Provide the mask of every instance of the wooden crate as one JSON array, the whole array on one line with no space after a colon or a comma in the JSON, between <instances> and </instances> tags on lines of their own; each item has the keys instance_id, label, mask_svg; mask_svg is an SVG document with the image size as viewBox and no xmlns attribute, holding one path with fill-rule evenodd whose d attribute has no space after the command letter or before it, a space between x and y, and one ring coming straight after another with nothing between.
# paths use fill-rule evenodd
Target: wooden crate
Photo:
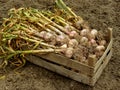
<instances>
[{"instance_id":1,"label":"wooden crate","mask_svg":"<svg viewBox=\"0 0 120 90\"><path fill-rule=\"evenodd\" d=\"M99 60L97 60L94 58L94 54L93 56L89 56L88 64L83 63L76 61L78 60L72 60L71 58L71 60L65 57L58 54L53 53L42 55L36 54L38 55L29 55L31 56L27 57L27 60L31 62L47 69L62 75L70 78L77 81L81 82L85 84L87 84L91 86L95 86L94 85L102 73L104 69L108 63L112 55L112 46L113 40L112 35L112 31L113 30L109 29L110 33L109 34L109 38L108 36L109 43L107 48L104 53Z\"/></svg>"}]
</instances>

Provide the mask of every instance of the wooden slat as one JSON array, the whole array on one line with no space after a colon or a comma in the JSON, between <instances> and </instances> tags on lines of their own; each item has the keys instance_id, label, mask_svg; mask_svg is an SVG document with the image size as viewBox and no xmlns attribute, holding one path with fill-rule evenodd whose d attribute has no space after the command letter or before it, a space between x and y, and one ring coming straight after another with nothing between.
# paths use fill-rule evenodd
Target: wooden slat
<instances>
[{"instance_id":1,"label":"wooden slat","mask_svg":"<svg viewBox=\"0 0 120 90\"><path fill-rule=\"evenodd\" d=\"M89 55L88 58L88 65L94 67L95 63L96 65L97 60L96 59L96 55Z\"/></svg>"},{"instance_id":2,"label":"wooden slat","mask_svg":"<svg viewBox=\"0 0 120 90\"><path fill-rule=\"evenodd\" d=\"M91 84L95 84L98 79L102 73L104 69L107 65L112 55L112 48L109 53L105 59L103 64L101 64L101 65L93 77L93 82L92 80Z\"/></svg>"},{"instance_id":3,"label":"wooden slat","mask_svg":"<svg viewBox=\"0 0 120 90\"><path fill-rule=\"evenodd\" d=\"M45 68L52 71L64 76L68 77L79 82L83 82L82 83L90 85L90 82L92 78L89 77L83 74L77 73L71 70L67 69L62 66L61 66L54 64L53 64L42 59L36 56L33 56L31 55L27 57L27 60L35 64Z\"/></svg>"},{"instance_id":4,"label":"wooden slat","mask_svg":"<svg viewBox=\"0 0 120 90\"><path fill-rule=\"evenodd\" d=\"M47 61L51 61L58 64L71 68L79 71L84 74L91 76L93 75L94 69L94 68L87 65L81 63L75 60L70 59L58 54L50 53L51 54L41 55L35 54L43 58L44 59L49 60Z\"/></svg>"}]
</instances>

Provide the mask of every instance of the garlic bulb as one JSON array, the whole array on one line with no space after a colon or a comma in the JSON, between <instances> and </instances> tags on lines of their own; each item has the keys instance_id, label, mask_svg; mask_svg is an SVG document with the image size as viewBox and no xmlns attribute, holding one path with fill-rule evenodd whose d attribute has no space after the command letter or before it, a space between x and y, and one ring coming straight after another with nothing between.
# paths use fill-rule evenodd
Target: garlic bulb
<instances>
[{"instance_id":1,"label":"garlic bulb","mask_svg":"<svg viewBox=\"0 0 120 90\"><path fill-rule=\"evenodd\" d=\"M63 44L61 47L61 48L66 49L67 48L67 44Z\"/></svg>"},{"instance_id":2,"label":"garlic bulb","mask_svg":"<svg viewBox=\"0 0 120 90\"><path fill-rule=\"evenodd\" d=\"M81 25L83 22L84 21L80 21L80 20L76 22L75 25L77 29L81 29Z\"/></svg>"},{"instance_id":3,"label":"garlic bulb","mask_svg":"<svg viewBox=\"0 0 120 90\"><path fill-rule=\"evenodd\" d=\"M47 32L45 31L41 31L39 35L41 38L45 38L43 37L45 36Z\"/></svg>"},{"instance_id":4,"label":"garlic bulb","mask_svg":"<svg viewBox=\"0 0 120 90\"><path fill-rule=\"evenodd\" d=\"M88 38L86 37L82 37L80 41L82 43L87 43L88 42Z\"/></svg>"},{"instance_id":5,"label":"garlic bulb","mask_svg":"<svg viewBox=\"0 0 120 90\"><path fill-rule=\"evenodd\" d=\"M56 39L57 42L60 42L64 40L66 38L62 35L58 35Z\"/></svg>"},{"instance_id":6,"label":"garlic bulb","mask_svg":"<svg viewBox=\"0 0 120 90\"><path fill-rule=\"evenodd\" d=\"M106 40L102 40L98 43L101 45L106 45Z\"/></svg>"},{"instance_id":7,"label":"garlic bulb","mask_svg":"<svg viewBox=\"0 0 120 90\"><path fill-rule=\"evenodd\" d=\"M96 29L92 29L91 32L92 35L97 36L98 32Z\"/></svg>"},{"instance_id":8,"label":"garlic bulb","mask_svg":"<svg viewBox=\"0 0 120 90\"><path fill-rule=\"evenodd\" d=\"M70 37L73 38L77 36L79 34L75 31L71 31L69 34Z\"/></svg>"},{"instance_id":9,"label":"garlic bulb","mask_svg":"<svg viewBox=\"0 0 120 90\"><path fill-rule=\"evenodd\" d=\"M101 51L105 50L105 47L102 45L100 45L96 47L96 51Z\"/></svg>"},{"instance_id":10,"label":"garlic bulb","mask_svg":"<svg viewBox=\"0 0 120 90\"><path fill-rule=\"evenodd\" d=\"M65 52L65 56L69 58L71 58L73 55L73 48L68 48Z\"/></svg>"},{"instance_id":11,"label":"garlic bulb","mask_svg":"<svg viewBox=\"0 0 120 90\"><path fill-rule=\"evenodd\" d=\"M45 36L44 35L44 39L47 41L50 41L52 39L53 35L51 33L47 32Z\"/></svg>"},{"instance_id":12,"label":"garlic bulb","mask_svg":"<svg viewBox=\"0 0 120 90\"><path fill-rule=\"evenodd\" d=\"M97 44L95 40L93 39L91 39L90 42L92 46L97 46Z\"/></svg>"},{"instance_id":13,"label":"garlic bulb","mask_svg":"<svg viewBox=\"0 0 120 90\"><path fill-rule=\"evenodd\" d=\"M64 28L67 34L68 33L69 35L69 33L71 30L71 29L70 25L66 25Z\"/></svg>"},{"instance_id":14,"label":"garlic bulb","mask_svg":"<svg viewBox=\"0 0 120 90\"><path fill-rule=\"evenodd\" d=\"M89 32L90 31L86 29L82 29L84 30L81 30L80 35L83 36L87 36L87 35Z\"/></svg>"},{"instance_id":15,"label":"garlic bulb","mask_svg":"<svg viewBox=\"0 0 120 90\"><path fill-rule=\"evenodd\" d=\"M78 41L76 39L73 39L69 40L68 46L70 47L74 47L78 46Z\"/></svg>"},{"instance_id":16,"label":"garlic bulb","mask_svg":"<svg viewBox=\"0 0 120 90\"><path fill-rule=\"evenodd\" d=\"M99 57L103 55L104 51L99 51L101 52L96 51L95 53L96 57Z\"/></svg>"}]
</instances>

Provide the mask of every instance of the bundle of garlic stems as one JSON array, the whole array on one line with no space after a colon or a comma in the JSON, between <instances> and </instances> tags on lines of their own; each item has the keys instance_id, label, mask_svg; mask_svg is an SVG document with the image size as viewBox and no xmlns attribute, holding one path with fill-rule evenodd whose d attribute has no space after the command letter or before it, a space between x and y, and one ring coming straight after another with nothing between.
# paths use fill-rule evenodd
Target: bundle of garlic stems
<instances>
[{"instance_id":1,"label":"bundle of garlic stems","mask_svg":"<svg viewBox=\"0 0 120 90\"><path fill-rule=\"evenodd\" d=\"M55 53L61 52L65 52L64 51L67 47L67 42L70 41L70 38L67 34L66 36L66 32L64 28L64 27L61 26L52 21L46 17L40 12L37 10L30 8L32 9L19 8L21 9L11 9L9 13L10 17L10 18L4 20L3 25L3 27L0 33L1 38L0 43L1 43L0 50L0 58L4 59L5 61L3 65L5 64L7 65L6 61L7 62L11 59L12 59L17 56L19 59L21 55L22 54L39 53L43 54L44 53L56 52Z\"/></svg>"},{"instance_id":2,"label":"bundle of garlic stems","mask_svg":"<svg viewBox=\"0 0 120 90\"><path fill-rule=\"evenodd\" d=\"M32 8L22 8L16 9L14 8L9 11L9 18L4 19L4 21L2 25L2 30L0 30L0 59L2 59L5 61L2 63L2 67L7 66L9 62L13 62L11 63L18 66L19 61L25 63L24 59L26 54L33 54L40 53L38 54L54 53L58 53L63 54L67 57L69 58L73 57L75 50L75 48L79 46L77 45L82 45L82 46L87 48L94 47L95 51L91 54L95 54L100 57L102 53L105 49L106 42L104 39L96 41L97 35L99 36L97 30L93 29L89 29L83 26L83 19L79 16L78 16L73 12L72 12L70 8L66 6L62 0L56 0L56 3L60 9L62 9L63 14L58 15L56 11L52 12L48 10L44 11L40 11L36 9ZM74 20L68 20L67 16L69 16ZM84 56L84 52L82 55Z\"/></svg>"}]
</instances>

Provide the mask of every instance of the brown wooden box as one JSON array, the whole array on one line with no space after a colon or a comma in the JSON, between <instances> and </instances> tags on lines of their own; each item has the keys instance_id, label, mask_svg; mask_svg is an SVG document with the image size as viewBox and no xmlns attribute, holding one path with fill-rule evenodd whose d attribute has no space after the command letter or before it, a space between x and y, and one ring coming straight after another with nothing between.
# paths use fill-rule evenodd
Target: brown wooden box
<instances>
[{"instance_id":1,"label":"brown wooden box","mask_svg":"<svg viewBox=\"0 0 120 90\"><path fill-rule=\"evenodd\" d=\"M36 54L38 55L31 55L26 59L29 61L40 66L57 73L70 78L79 82L81 82L85 84L87 84L91 86L95 86L94 85L102 73L104 69L108 63L112 55L112 46L113 40L112 35L112 31L113 30L109 29L110 33L109 34L108 40L109 38L109 43L107 48L102 56L99 60L95 60L94 55L89 57L88 64L82 63L75 60L69 59L65 57L58 54L53 53L42 55Z\"/></svg>"}]
</instances>

